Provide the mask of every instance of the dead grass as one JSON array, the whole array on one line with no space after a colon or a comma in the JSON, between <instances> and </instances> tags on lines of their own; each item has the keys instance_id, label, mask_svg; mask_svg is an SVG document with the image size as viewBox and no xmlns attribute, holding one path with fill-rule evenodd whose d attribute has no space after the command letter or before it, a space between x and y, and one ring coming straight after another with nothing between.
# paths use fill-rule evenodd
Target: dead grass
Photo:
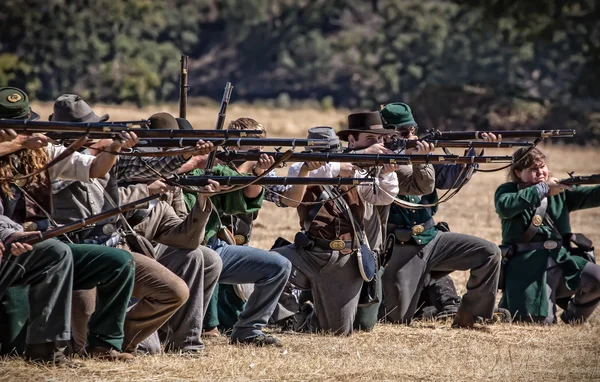
<instances>
[{"instance_id":1,"label":"dead grass","mask_svg":"<svg viewBox=\"0 0 600 382\"><path fill-rule=\"evenodd\" d=\"M140 381L153 380L409 380L453 381L458 380L517 380L521 381L556 380L600 380L600 313L595 313L587 327L572 327L561 324L551 327L519 325L493 325L486 331L451 330L448 323L419 323L412 326L379 325L372 333L360 333L347 338L292 334L280 334L285 345L283 349L240 348L228 345L224 339L209 341L204 356L195 359L171 355L138 358L132 365L113 364L85 361L86 369L64 370L31 366L22 361L10 359L0 360L1 380L133 380ZM437 220L446 220L454 231L480 236L495 242L500 241L500 224L493 207L493 192L506 177L504 172L477 175L459 194L442 207ZM231 105L228 117L253 116L267 126L272 136L304 136L307 127L318 125L337 125L346 115L345 111L318 113L313 111L245 110ZM281 209L266 203L257 221L252 245L268 249L278 235L291 239L299 226L295 211L291 209ZM597 148L579 148L544 146L544 151L551 157L550 165L556 176L565 177L567 171L575 170L582 174L600 172L600 153ZM600 243L600 209L574 212L571 217L574 232L585 232L595 243ZM175 105L142 110L97 106L97 113L109 112L114 120L147 117L155 111L164 110L176 113ZM195 109L189 111L192 122L198 128L204 124L209 128L213 128L216 109ZM460 291L464 291L467 273L461 272L453 275ZM48 105L35 105L34 109L46 116L51 112Z\"/></svg>"}]
</instances>

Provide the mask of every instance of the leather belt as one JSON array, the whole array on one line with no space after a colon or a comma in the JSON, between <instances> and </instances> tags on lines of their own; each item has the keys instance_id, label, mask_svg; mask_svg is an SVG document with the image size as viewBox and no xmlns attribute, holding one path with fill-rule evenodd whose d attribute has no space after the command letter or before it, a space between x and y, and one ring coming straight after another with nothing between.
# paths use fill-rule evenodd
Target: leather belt
<instances>
[{"instance_id":1,"label":"leather belt","mask_svg":"<svg viewBox=\"0 0 600 382\"><path fill-rule=\"evenodd\" d=\"M100 240L104 239L107 240L111 238L118 228L115 223L107 223L105 224L92 226L87 228L80 231L67 234L70 238L78 243L84 243L84 241L97 239Z\"/></svg>"},{"instance_id":2,"label":"leather belt","mask_svg":"<svg viewBox=\"0 0 600 382\"><path fill-rule=\"evenodd\" d=\"M42 219L38 220L32 221L27 221L21 224L25 232L37 231L41 231L42 232L47 230L50 226L50 221L47 219Z\"/></svg>"},{"instance_id":3,"label":"leather belt","mask_svg":"<svg viewBox=\"0 0 600 382\"><path fill-rule=\"evenodd\" d=\"M435 222L433 218L431 218L424 223L415 225L411 227L402 227L398 225L394 224L387 224L387 231L391 233L397 229L406 230L410 230L412 235L417 236L421 234L427 230L435 226Z\"/></svg>"},{"instance_id":4,"label":"leather belt","mask_svg":"<svg viewBox=\"0 0 600 382\"><path fill-rule=\"evenodd\" d=\"M548 240L546 241L522 243L516 244L515 247L518 252L524 252L538 250L552 250L563 246L563 240Z\"/></svg>"},{"instance_id":5,"label":"leather belt","mask_svg":"<svg viewBox=\"0 0 600 382\"><path fill-rule=\"evenodd\" d=\"M328 249L337 251L347 249L352 249L353 245L353 241L349 240L329 240L318 238L313 238L309 238L313 241L315 246L324 249Z\"/></svg>"}]
</instances>

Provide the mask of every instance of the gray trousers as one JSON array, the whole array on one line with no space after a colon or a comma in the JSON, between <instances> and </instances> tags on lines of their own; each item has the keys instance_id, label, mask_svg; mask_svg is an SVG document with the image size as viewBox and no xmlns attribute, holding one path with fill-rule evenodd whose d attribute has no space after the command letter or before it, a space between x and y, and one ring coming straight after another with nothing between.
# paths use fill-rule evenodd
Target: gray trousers
<instances>
[{"instance_id":1,"label":"gray trousers","mask_svg":"<svg viewBox=\"0 0 600 382\"><path fill-rule=\"evenodd\" d=\"M418 307L418 302L423 288L429 281L429 275L431 271L451 272L457 270L470 270L470 276L467 283L467 291L461 302L461 308L472 315L491 319L494 310L499 276L501 255L500 249L494 244L486 240L473 236L449 232L438 232L437 236L425 246L405 245L396 244L391 258L386 266L382 279L385 308L387 312L387 319L393 322L410 323Z\"/></svg>"},{"instance_id":2,"label":"gray trousers","mask_svg":"<svg viewBox=\"0 0 600 382\"><path fill-rule=\"evenodd\" d=\"M314 309L314 321L308 324L313 328L338 334L349 334L353 333L353 327L363 281L358 269L357 257L353 254L343 255L336 251L321 252L317 251L308 251L296 248L294 244L274 249L289 260L293 266L289 281L296 288L302 290L312 290Z\"/></svg>"},{"instance_id":3,"label":"gray trousers","mask_svg":"<svg viewBox=\"0 0 600 382\"><path fill-rule=\"evenodd\" d=\"M534 318L533 321L549 324L556 323L556 299L568 297L572 296L565 313L563 317L567 319L567 323L574 322L585 322L592 314L600 302L600 266L593 263L587 263L582 271L579 287L574 291L567 288L562 270L550 256L548 259L548 268L546 282L546 290L548 301L548 313L547 317Z\"/></svg>"},{"instance_id":4,"label":"gray trousers","mask_svg":"<svg viewBox=\"0 0 600 382\"><path fill-rule=\"evenodd\" d=\"M202 246L195 250L183 250L159 244L156 249L157 261L163 265L185 281L189 289L189 299L166 323L160 330L164 335L165 349L173 351L182 350L187 347L202 346L201 336L203 319L211 296L221 273L222 263L221 259L215 251ZM148 345L146 349L153 353L152 345Z\"/></svg>"},{"instance_id":5,"label":"gray trousers","mask_svg":"<svg viewBox=\"0 0 600 382\"><path fill-rule=\"evenodd\" d=\"M69 340L71 336L70 326L71 292L73 285L73 260L70 248L58 240L50 239L34 245L32 250L18 257L10 257L5 253L1 263L6 266L5 271L0 274L0 278L11 277L13 275L3 273L23 271L20 277L12 282L11 286L24 285L29 285L28 293L29 307L29 324L27 328L26 344L38 344Z\"/></svg>"}]
</instances>

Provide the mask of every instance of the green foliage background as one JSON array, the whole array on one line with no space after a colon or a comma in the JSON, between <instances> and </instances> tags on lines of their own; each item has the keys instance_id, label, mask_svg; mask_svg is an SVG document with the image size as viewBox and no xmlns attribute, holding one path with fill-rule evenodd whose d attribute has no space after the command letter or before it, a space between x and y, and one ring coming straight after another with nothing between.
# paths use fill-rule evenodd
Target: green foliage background
<instances>
[{"instance_id":1,"label":"green foliage background","mask_svg":"<svg viewBox=\"0 0 600 382\"><path fill-rule=\"evenodd\" d=\"M529 128L577 128L582 142L600 135L600 6L597 1L537 0L370 0L128 0L4 0L0 13L0 84L25 88L35 99L52 100L64 92L76 93L93 102L131 102L139 105L178 100L179 57L182 52L190 56L190 97L219 98L226 80L235 83L234 101L256 102L273 98L279 106L290 106L294 100L319 100L325 109L340 105L354 109L375 109L382 103L404 100L412 103L421 127L442 129Z\"/></svg>"}]
</instances>

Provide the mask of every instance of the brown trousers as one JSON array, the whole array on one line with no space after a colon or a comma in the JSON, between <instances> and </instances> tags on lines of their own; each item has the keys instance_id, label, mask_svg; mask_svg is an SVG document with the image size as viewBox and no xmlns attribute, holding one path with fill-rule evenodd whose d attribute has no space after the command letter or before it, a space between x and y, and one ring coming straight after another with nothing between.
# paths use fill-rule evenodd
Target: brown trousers
<instances>
[{"instance_id":1,"label":"brown trousers","mask_svg":"<svg viewBox=\"0 0 600 382\"><path fill-rule=\"evenodd\" d=\"M138 344L158 329L175 314L178 309L186 302L189 296L189 291L185 282L172 272L155 260L138 253L132 252L135 262L135 282L132 296L140 300L129 309L125 318L123 347L124 351L134 350ZM71 320L72 326L73 347L75 351L81 351L85 346L87 339L87 322L95 309L96 297L96 289L73 291Z\"/></svg>"}]
</instances>

